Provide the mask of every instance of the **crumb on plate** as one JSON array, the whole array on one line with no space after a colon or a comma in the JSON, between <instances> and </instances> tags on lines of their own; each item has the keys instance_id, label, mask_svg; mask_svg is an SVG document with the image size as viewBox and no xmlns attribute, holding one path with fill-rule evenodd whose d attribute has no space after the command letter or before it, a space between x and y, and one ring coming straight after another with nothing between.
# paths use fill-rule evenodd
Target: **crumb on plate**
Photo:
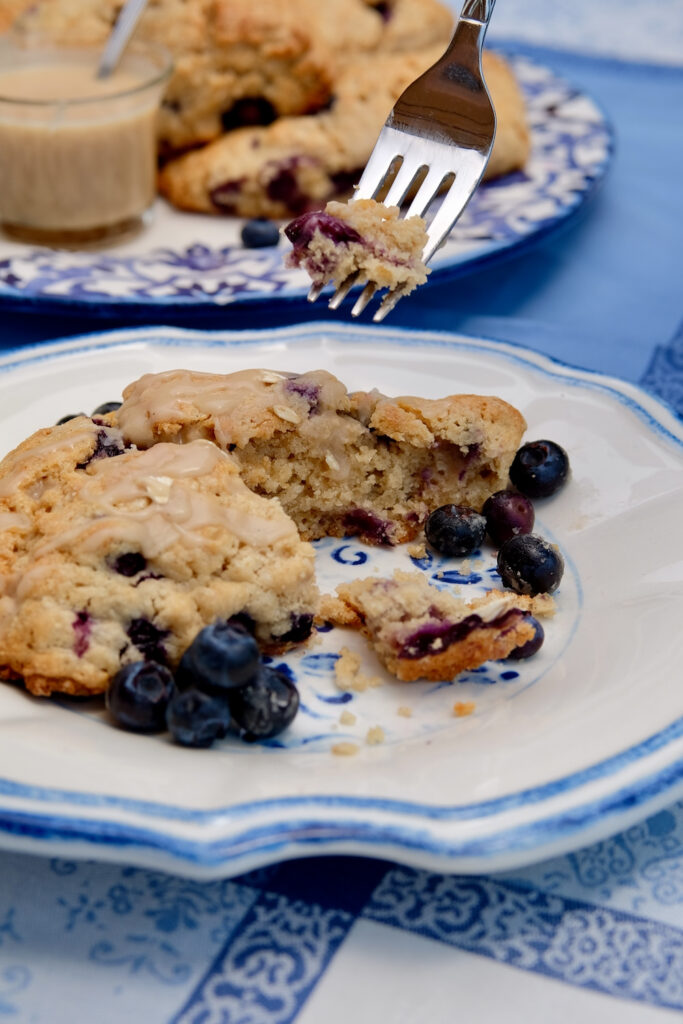
<instances>
[{"instance_id":1,"label":"crumb on plate","mask_svg":"<svg viewBox=\"0 0 683 1024\"><path fill-rule=\"evenodd\" d=\"M332 753L337 756L352 756L358 753L360 749L359 745L355 743L347 741L341 741L341 742L334 744L331 749Z\"/></svg>"},{"instance_id":2,"label":"crumb on plate","mask_svg":"<svg viewBox=\"0 0 683 1024\"><path fill-rule=\"evenodd\" d=\"M385 734L381 726L374 726L369 728L366 737L366 743L371 746L383 744L385 738Z\"/></svg>"}]
</instances>

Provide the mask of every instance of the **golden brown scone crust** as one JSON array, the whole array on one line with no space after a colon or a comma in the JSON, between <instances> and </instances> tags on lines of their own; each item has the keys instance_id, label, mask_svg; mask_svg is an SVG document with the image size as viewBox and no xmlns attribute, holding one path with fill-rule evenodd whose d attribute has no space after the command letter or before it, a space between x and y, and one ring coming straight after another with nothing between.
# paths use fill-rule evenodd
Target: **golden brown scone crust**
<instances>
[{"instance_id":1,"label":"golden brown scone crust","mask_svg":"<svg viewBox=\"0 0 683 1024\"><path fill-rule=\"evenodd\" d=\"M317 606L313 551L278 504L249 492L230 457L205 440L184 446L157 445L149 451L125 450L122 436L107 416L99 422L80 416L66 424L37 432L0 462L0 677L22 679L34 695L102 693L121 666L147 657L173 667L203 626L241 614L249 615L265 648L281 649L294 622L313 615Z\"/></svg>"}]
</instances>

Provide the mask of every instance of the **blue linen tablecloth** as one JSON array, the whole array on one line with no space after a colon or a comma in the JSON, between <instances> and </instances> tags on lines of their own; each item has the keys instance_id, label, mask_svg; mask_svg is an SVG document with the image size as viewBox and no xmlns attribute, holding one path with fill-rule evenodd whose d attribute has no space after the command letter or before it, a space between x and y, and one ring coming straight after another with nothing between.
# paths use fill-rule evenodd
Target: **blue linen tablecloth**
<instances>
[{"instance_id":1,"label":"blue linen tablecloth","mask_svg":"<svg viewBox=\"0 0 683 1024\"><path fill-rule=\"evenodd\" d=\"M281 864L231 881L195 882L138 868L0 854L0 1015L10 1020L47 1024L136 1021L193 1024L340 1024L352 1015L357 1024L474 1021L665 1021L683 1010L683 807L680 802L605 842L539 865L493 877L445 877L362 859L332 857ZM527 51L583 87L601 103L616 127L617 149L613 167L599 195L562 232L506 262L422 291L398 307L393 323L463 332L522 344L575 364L641 383L683 415L683 309L681 275L683 67L683 6L679 0L630 0L547 4L541 0L509 0L495 11L491 39ZM103 327L104 322L4 313L0 313L0 344L6 348ZM206 327L254 326L256 313L225 309ZM295 307L258 324L266 326L333 314Z\"/></svg>"}]
</instances>

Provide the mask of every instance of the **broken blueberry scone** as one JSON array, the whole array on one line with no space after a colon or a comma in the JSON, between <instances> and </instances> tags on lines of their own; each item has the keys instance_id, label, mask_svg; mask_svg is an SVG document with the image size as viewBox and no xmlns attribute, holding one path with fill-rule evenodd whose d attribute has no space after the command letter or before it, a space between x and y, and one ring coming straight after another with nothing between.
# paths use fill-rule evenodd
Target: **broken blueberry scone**
<instances>
[{"instance_id":1,"label":"broken blueberry scone","mask_svg":"<svg viewBox=\"0 0 683 1024\"><path fill-rule=\"evenodd\" d=\"M201 629L217 620L247 622L264 648L280 649L308 637L319 598L314 577L314 553L279 504L250 492L231 457L207 440L196 440L181 447L161 443L144 452L130 447L109 417L91 419L80 416L63 425L37 432L0 462L0 677L22 678L32 694L104 692L119 669L133 661L148 660L173 667Z\"/></svg>"},{"instance_id":2,"label":"broken blueberry scone","mask_svg":"<svg viewBox=\"0 0 683 1024\"><path fill-rule=\"evenodd\" d=\"M359 629L367 639L388 671L402 681L425 679L435 681L450 680L462 671L475 668L487 661L503 659L534 638L535 628L529 612L552 613L552 603L546 598L537 602L510 592L490 591L480 598L466 602L431 585L421 573L397 571L392 578L367 578L337 587L337 599L323 599L321 615L336 624Z\"/></svg>"},{"instance_id":3,"label":"broken blueberry scone","mask_svg":"<svg viewBox=\"0 0 683 1024\"><path fill-rule=\"evenodd\" d=\"M278 499L305 539L355 534L371 544L396 544L415 538L432 509L449 501L480 508L489 495L505 486L510 466L526 425L521 413L495 396L455 395L440 399L409 397L388 398L375 391L350 393L337 378L323 369L298 374L267 370L249 370L223 375L178 370L144 376L124 389L124 401L116 416L124 438L139 448L150 448L162 441L184 445L196 439L210 440L231 454L245 484L256 493Z\"/></svg>"},{"instance_id":4,"label":"broken blueberry scone","mask_svg":"<svg viewBox=\"0 0 683 1024\"><path fill-rule=\"evenodd\" d=\"M322 286L329 282L338 286L353 275L358 284L366 282L407 295L426 280L429 272L422 259L422 253L427 243L425 220L419 217L401 218L398 207L387 207L373 200L357 200L347 203L329 202L323 212L313 212L302 215L287 226L284 233L294 246L286 258L286 265L305 268L315 286Z\"/></svg>"}]
</instances>

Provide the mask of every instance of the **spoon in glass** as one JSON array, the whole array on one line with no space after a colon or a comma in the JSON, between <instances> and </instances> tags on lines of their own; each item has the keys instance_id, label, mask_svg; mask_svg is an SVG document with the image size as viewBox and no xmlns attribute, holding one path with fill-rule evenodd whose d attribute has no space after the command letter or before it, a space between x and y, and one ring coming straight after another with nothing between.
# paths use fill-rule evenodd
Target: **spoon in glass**
<instances>
[{"instance_id":1,"label":"spoon in glass","mask_svg":"<svg viewBox=\"0 0 683 1024\"><path fill-rule=\"evenodd\" d=\"M109 76L116 68L129 41L141 15L147 3L147 0L127 0L108 39L98 66L97 78L101 79Z\"/></svg>"}]
</instances>

